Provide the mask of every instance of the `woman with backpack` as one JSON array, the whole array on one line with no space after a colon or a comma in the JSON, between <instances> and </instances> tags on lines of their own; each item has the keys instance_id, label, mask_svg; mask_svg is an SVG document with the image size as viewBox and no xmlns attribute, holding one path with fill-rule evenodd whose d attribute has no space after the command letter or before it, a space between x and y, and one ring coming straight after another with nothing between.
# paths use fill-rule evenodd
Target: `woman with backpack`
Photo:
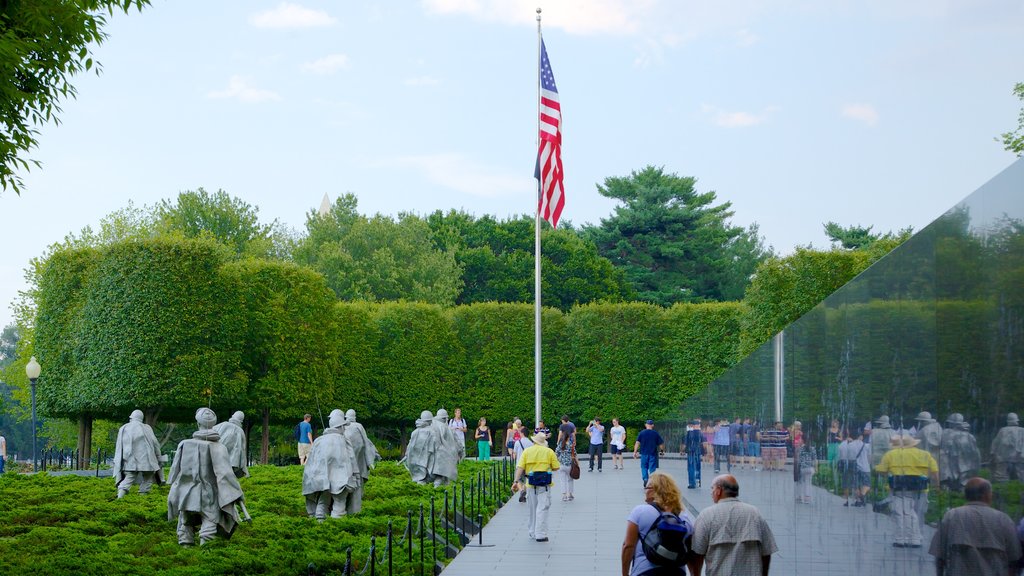
<instances>
[{"instance_id":1,"label":"woman with backpack","mask_svg":"<svg viewBox=\"0 0 1024 576\"><path fill-rule=\"evenodd\" d=\"M690 550L690 540L693 530L693 518L683 508L679 489L670 475L656 471L650 476L645 491L645 503L634 508L627 518L626 532L621 555L621 576L638 576L685 575L689 566L690 574L697 574L696 557Z\"/></svg>"}]
</instances>

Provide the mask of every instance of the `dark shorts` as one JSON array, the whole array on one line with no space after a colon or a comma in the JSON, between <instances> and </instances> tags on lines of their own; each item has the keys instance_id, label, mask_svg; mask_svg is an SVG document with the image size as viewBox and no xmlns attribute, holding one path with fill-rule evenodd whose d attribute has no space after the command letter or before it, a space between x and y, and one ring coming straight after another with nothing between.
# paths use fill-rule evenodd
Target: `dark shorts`
<instances>
[{"instance_id":1,"label":"dark shorts","mask_svg":"<svg viewBox=\"0 0 1024 576\"><path fill-rule=\"evenodd\" d=\"M620 449L617 445L613 444L610 444L610 450L612 455L621 454L623 451L623 449Z\"/></svg>"},{"instance_id":2,"label":"dark shorts","mask_svg":"<svg viewBox=\"0 0 1024 576\"><path fill-rule=\"evenodd\" d=\"M735 442L731 444L731 455L741 456L745 455L744 444L740 442Z\"/></svg>"}]
</instances>

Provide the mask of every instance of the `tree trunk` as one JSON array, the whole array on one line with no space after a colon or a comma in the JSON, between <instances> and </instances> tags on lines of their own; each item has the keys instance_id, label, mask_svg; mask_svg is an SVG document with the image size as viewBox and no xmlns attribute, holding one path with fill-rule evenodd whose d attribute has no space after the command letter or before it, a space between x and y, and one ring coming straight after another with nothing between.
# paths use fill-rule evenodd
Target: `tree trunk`
<instances>
[{"instance_id":1,"label":"tree trunk","mask_svg":"<svg viewBox=\"0 0 1024 576\"><path fill-rule=\"evenodd\" d=\"M263 409L262 433L260 457L260 462L267 465L269 456L269 439L270 433L269 429L270 407Z\"/></svg>"},{"instance_id":2,"label":"tree trunk","mask_svg":"<svg viewBox=\"0 0 1024 576\"><path fill-rule=\"evenodd\" d=\"M148 408L143 411L144 415L144 423L156 429L156 426L161 409L159 406L154 408Z\"/></svg>"},{"instance_id":3,"label":"tree trunk","mask_svg":"<svg viewBox=\"0 0 1024 576\"><path fill-rule=\"evenodd\" d=\"M255 421L251 418L244 420L243 428L245 435L245 441L244 452L246 456L247 464L251 462L251 456L248 450L249 446L251 445L250 441L252 428L254 427Z\"/></svg>"},{"instance_id":4,"label":"tree trunk","mask_svg":"<svg viewBox=\"0 0 1024 576\"><path fill-rule=\"evenodd\" d=\"M78 424L78 436L76 449L78 453L78 469L84 469L89 468L92 450L92 446L91 441L93 417L90 413L83 413L79 415Z\"/></svg>"}]
</instances>

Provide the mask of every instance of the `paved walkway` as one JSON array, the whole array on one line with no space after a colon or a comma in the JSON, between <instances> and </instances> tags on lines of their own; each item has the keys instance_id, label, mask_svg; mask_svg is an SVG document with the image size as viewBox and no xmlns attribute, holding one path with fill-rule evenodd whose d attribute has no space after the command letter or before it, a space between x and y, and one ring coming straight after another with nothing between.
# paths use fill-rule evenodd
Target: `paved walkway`
<instances>
[{"instance_id":1,"label":"paved walkway","mask_svg":"<svg viewBox=\"0 0 1024 576\"><path fill-rule=\"evenodd\" d=\"M528 513L525 505L511 500L483 530L483 542L494 547L466 547L445 569L444 576L515 575L545 576L583 574L619 574L621 546L628 512L644 499L638 463L627 456L625 470L613 470L608 458L603 472L589 472L583 458L581 479L576 481L574 502L560 502L560 487L556 487L550 515L549 543L538 543L527 536ZM924 527L925 546L920 549L898 549L891 547L891 520L866 508L842 507L843 500L815 487L812 504L795 503L792 472L763 472L733 468L740 485L740 500L757 505L773 530L779 549L770 566L773 574L900 576L904 574L934 574L934 561L927 551L933 529ZM710 485L714 474L710 465L704 464L703 488L687 491L685 460L662 459L660 471L670 473L681 487L687 507L693 515L711 504Z\"/></svg>"}]
</instances>

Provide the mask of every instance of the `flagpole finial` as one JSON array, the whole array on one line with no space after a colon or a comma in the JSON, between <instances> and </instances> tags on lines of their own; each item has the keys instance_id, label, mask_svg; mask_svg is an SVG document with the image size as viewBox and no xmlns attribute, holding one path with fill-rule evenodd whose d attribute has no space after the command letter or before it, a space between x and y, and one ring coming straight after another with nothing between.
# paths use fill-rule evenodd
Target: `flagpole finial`
<instances>
[{"instance_id":1,"label":"flagpole finial","mask_svg":"<svg viewBox=\"0 0 1024 576\"><path fill-rule=\"evenodd\" d=\"M542 10L539 6L538 8L536 8L537 17L536 18L539 23L541 19L541 14Z\"/></svg>"}]
</instances>

